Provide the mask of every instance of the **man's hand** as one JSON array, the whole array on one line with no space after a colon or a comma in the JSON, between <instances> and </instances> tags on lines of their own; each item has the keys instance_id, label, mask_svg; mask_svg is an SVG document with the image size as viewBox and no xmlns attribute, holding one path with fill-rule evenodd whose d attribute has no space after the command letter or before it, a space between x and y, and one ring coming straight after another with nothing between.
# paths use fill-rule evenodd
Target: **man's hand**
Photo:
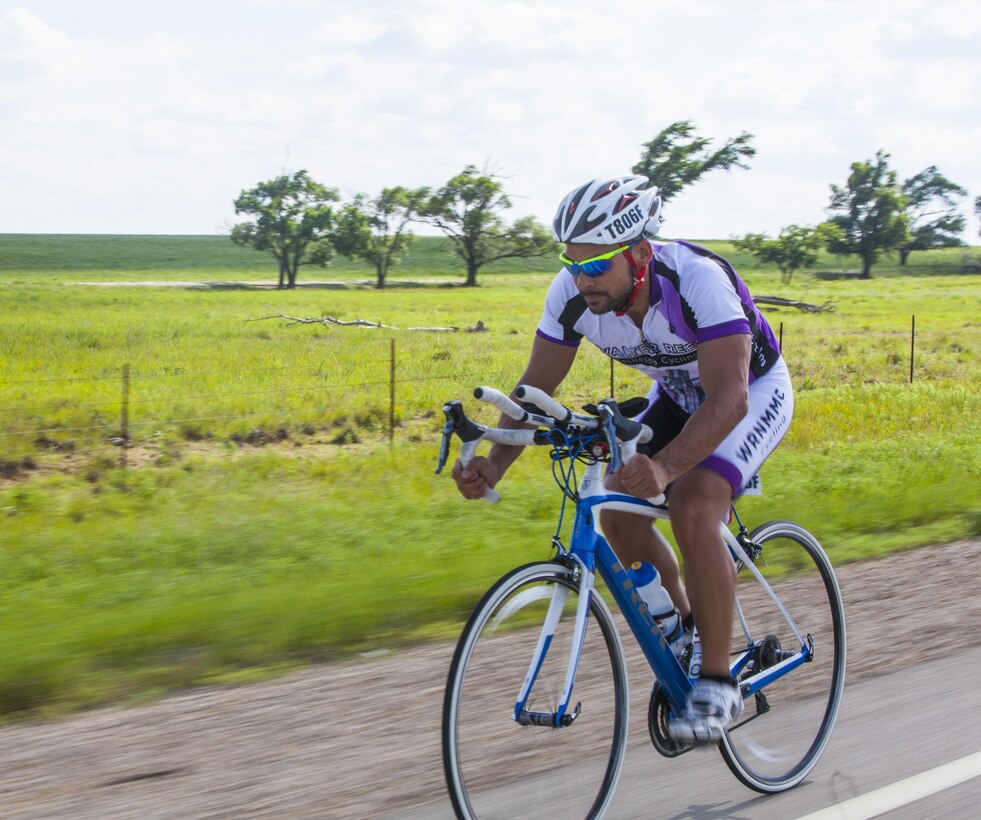
<instances>
[{"instance_id":1,"label":"man's hand","mask_svg":"<svg viewBox=\"0 0 981 820\"><path fill-rule=\"evenodd\" d=\"M496 466L485 457L477 456L470 461L465 469L458 458L452 470L452 476L460 493L467 499L481 499L488 487L492 488L499 482L500 474Z\"/></svg>"},{"instance_id":2,"label":"man's hand","mask_svg":"<svg viewBox=\"0 0 981 820\"><path fill-rule=\"evenodd\" d=\"M670 477L662 466L655 460L642 454L635 454L633 458L628 462L615 474L614 478L618 478L623 487L629 494L642 498L652 498L664 493L670 481Z\"/></svg>"}]
</instances>

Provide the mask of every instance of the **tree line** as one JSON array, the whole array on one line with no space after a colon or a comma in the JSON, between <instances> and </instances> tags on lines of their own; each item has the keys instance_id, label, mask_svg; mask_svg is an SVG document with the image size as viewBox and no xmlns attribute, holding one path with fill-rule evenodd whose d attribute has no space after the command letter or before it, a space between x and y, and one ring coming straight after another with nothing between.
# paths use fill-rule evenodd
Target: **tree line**
<instances>
[{"instance_id":1,"label":"tree line","mask_svg":"<svg viewBox=\"0 0 981 820\"><path fill-rule=\"evenodd\" d=\"M338 190L315 181L306 170L282 175L242 191L234 203L236 215L247 218L231 229L232 242L272 254L279 268L279 288L294 288L301 265L326 266L336 253L374 265L377 288L384 288L390 270L399 264L412 240L411 225L423 224L438 228L450 241L452 250L466 268L465 286L475 286L481 267L506 258L529 258L557 252L550 230L529 216L508 223L502 215L513 206L500 175L470 164L438 189L390 187L376 195L358 194L343 204ZM880 150L874 160L853 163L845 186L831 185L830 220L815 227L789 225L774 239L753 232L735 241L737 246L762 262L776 265L788 283L796 270L814 265L822 248L837 254L858 254L866 278L883 251L898 251L903 266L912 251L960 245L966 220L958 212L959 199L968 194L932 166L900 184L888 165L889 155ZM711 140L698 135L692 121L679 121L668 126L644 145L640 159L631 171L649 177L666 202L713 170L746 169L755 152L751 134L744 132L712 150ZM973 205L981 217L980 196Z\"/></svg>"},{"instance_id":2,"label":"tree line","mask_svg":"<svg viewBox=\"0 0 981 820\"><path fill-rule=\"evenodd\" d=\"M899 184L897 172L889 168L889 154L880 149L873 160L852 163L850 173L844 186L831 185L830 220L815 227L792 225L783 228L774 240L762 234L750 233L734 242L738 248L749 253L762 262L776 265L781 272L783 282L790 282L796 270L814 265L822 248L836 254L859 256L862 262L862 278L871 278L871 268L885 252L898 251L901 265L905 266L912 251L965 245L958 235L965 229L966 219L959 212L960 201L968 192L949 180L933 165ZM975 209L981 217L981 196L975 202Z\"/></svg>"}]
</instances>

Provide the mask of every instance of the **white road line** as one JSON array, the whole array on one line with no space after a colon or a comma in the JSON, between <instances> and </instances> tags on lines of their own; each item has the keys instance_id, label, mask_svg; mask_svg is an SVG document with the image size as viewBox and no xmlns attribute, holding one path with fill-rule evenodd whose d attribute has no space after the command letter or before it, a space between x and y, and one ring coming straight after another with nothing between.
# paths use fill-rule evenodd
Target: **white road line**
<instances>
[{"instance_id":1,"label":"white road line","mask_svg":"<svg viewBox=\"0 0 981 820\"><path fill-rule=\"evenodd\" d=\"M797 820L864 820L876 817L886 812L903 806L981 775L981 751L906 779L808 815Z\"/></svg>"}]
</instances>

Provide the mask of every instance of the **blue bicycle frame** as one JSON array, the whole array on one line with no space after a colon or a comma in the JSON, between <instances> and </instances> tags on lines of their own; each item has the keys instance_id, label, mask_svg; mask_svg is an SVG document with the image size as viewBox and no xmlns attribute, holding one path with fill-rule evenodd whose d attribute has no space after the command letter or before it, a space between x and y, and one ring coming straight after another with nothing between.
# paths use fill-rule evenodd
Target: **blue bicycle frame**
<instances>
[{"instance_id":1,"label":"blue bicycle frame","mask_svg":"<svg viewBox=\"0 0 981 820\"><path fill-rule=\"evenodd\" d=\"M572 647L561 697L555 714L526 712L525 706L548 650L568 593L567 588L557 584L529 669L516 700L514 719L523 724L549 725L559 728L570 725L578 715L578 709L569 715L573 686L586 631L589 602L594 591L594 578L597 571L606 584L642 650L673 710L683 711L695 679L689 678L658 628L624 568L608 543L598 530L598 512L602 509L616 509L660 519L669 519L668 508L633 496L604 492L602 477L603 463L595 461L588 465L580 489L569 547L560 554L578 566L579 596ZM799 650L784 653L780 661L739 683L744 698L755 694L812 657L811 641L799 631L786 609L747 555L743 547L724 524L720 524L720 533L735 560L748 568L767 592L789 624L799 642ZM730 665L731 675L739 675L757 654L760 641L754 640L737 599L736 609L746 640L745 648L738 653Z\"/></svg>"}]
</instances>

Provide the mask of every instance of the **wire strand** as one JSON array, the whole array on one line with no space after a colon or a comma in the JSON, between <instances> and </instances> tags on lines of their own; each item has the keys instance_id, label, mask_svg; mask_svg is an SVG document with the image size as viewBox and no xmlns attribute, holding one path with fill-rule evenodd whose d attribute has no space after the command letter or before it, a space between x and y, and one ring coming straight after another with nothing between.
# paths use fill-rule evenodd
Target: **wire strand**
<instances>
[{"instance_id":1,"label":"wire strand","mask_svg":"<svg viewBox=\"0 0 981 820\"><path fill-rule=\"evenodd\" d=\"M204 375L256 372L266 372L290 370L306 368L322 369L324 362L314 365L293 365L270 367L193 371L151 374L138 374L129 376L131 380L137 380ZM95 377L56 377L21 380L0 380L0 385L10 385L67 382L106 381L119 381L122 375L116 374L111 376ZM391 359L379 359L361 362L360 365L383 364L388 364Z\"/></svg>"}]
</instances>

